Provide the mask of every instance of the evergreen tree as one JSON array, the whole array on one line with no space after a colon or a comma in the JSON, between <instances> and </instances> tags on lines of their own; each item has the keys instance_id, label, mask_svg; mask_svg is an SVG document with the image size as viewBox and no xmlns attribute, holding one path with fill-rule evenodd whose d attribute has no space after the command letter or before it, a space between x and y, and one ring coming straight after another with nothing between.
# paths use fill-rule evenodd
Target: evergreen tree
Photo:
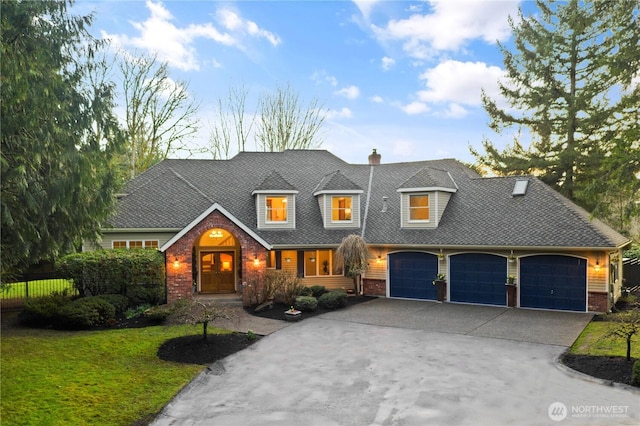
<instances>
[{"instance_id":1,"label":"evergreen tree","mask_svg":"<svg viewBox=\"0 0 640 426\"><path fill-rule=\"evenodd\" d=\"M71 4L65 1L1 1L0 5L1 39L1 157L1 269L3 283L9 275L31 264L44 260L51 260L78 247L82 240L96 238L102 222L112 211L116 181L108 163L118 147L120 135L112 110L111 83L92 79L100 64L94 60L96 51L101 46L87 31L93 16L73 16L67 11Z\"/></svg>"},{"instance_id":2,"label":"evergreen tree","mask_svg":"<svg viewBox=\"0 0 640 426\"><path fill-rule=\"evenodd\" d=\"M621 178L632 186L637 183L638 161L640 150L632 128L638 117L628 112L640 108L637 88L632 79L640 74L640 30L638 1L585 1L551 2L536 0L540 12L526 17L520 9L518 21L510 19L514 40L515 52L501 45L507 79L499 84L501 93L510 106L505 109L483 92L482 97L483 106L490 116L490 128L498 133L513 126L532 137L529 146L518 139L501 151L488 140L483 141L484 154L471 149L479 163L502 175L534 174L569 198L592 210L596 207L599 197L596 182L619 187ZM612 162L625 162L628 173L617 177L606 173Z\"/></svg>"}]
</instances>

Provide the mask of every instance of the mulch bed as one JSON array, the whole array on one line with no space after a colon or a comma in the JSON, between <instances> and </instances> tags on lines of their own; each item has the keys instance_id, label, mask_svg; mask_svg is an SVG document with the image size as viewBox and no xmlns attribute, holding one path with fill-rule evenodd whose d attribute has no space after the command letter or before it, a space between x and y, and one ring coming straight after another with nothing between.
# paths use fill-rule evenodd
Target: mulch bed
<instances>
[{"instance_id":1,"label":"mulch bed","mask_svg":"<svg viewBox=\"0 0 640 426\"><path fill-rule=\"evenodd\" d=\"M258 335L254 340L250 340L246 333L231 333L231 334L213 335L208 335L206 340L204 340L202 334L185 336L171 339L162 344L157 353L158 357L163 360L184 363L204 365L211 364L218 360L226 357L246 348L260 339Z\"/></svg>"},{"instance_id":2,"label":"mulch bed","mask_svg":"<svg viewBox=\"0 0 640 426\"><path fill-rule=\"evenodd\" d=\"M246 312L252 315L260 317L285 321L285 317L284 312L292 306L281 303L274 303L272 309L268 309L260 312L255 312L256 306L245 308ZM351 296L347 298L347 304L346 308L355 305L376 299L374 296ZM317 309L311 312L303 312L301 320L319 315L331 311L318 307Z\"/></svg>"},{"instance_id":3,"label":"mulch bed","mask_svg":"<svg viewBox=\"0 0 640 426\"><path fill-rule=\"evenodd\" d=\"M561 360L563 364L575 370L600 379L629 385L631 384L632 370L635 359L632 358L630 362L624 357L593 356L587 355L565 354Z\"/></svg>"}]
</instances>

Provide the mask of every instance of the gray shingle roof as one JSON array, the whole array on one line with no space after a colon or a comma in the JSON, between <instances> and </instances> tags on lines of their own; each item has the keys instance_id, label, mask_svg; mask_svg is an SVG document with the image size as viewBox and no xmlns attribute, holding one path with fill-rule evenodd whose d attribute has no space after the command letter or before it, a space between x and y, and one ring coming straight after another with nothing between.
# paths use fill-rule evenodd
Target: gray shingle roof
<instances>
[{"instance_id":1,"label":"gray shingle roof","mask_svg":"<svg viewBox=\"0 0 640 426\"><path fill-rule=\"evenodd\" d=\"M320 190L361 190L361 223L366 224L364 238L370 244L402 245L457 246L594 248L618 247L629 240L600 221L590 219L589 214L534 177L527 177L529 184L525 196L512 197L515 181L524 177L482 178L458 161L450 159L374 165L355 165L347 163L324 150L291 150L278 153L244 152L229 160L164 160L128 183L110 225L117 228L183 228L216 202L270 244L281 247L299 245L336 245L354 229L325 229L314 192ZM426 186L455 189L436 229L401 229L399 188ZM296 190L296 230L257 230L255 200L252 194L257 189ZM383 197L386 197L387 210L383 212Z\"/></svg>"}]
</instances>

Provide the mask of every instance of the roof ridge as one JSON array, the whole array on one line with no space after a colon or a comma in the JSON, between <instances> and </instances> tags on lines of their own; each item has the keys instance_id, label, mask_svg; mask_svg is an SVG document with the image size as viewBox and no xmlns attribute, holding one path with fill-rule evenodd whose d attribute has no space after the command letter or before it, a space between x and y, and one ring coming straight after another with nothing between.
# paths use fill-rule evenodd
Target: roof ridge
<instances>
[{"instance_id":1,"label":"roof ridge","mask_svg":"<svg viewBox=\"0 0 640 426\"><path fill-rule=\"evenodd\" d=\"M193 189L204 198L208 201L212 203L214 203L214 201L198 188L171 167L169 167L169 170L177 177L184 182L190 187Z\"/></svg>"}]
</instances>

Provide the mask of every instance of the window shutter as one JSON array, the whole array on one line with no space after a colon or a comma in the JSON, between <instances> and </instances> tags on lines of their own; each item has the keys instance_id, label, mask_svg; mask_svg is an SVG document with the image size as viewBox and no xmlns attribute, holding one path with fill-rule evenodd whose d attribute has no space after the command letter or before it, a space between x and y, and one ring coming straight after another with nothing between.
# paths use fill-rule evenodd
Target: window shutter
<instances>
[{"instance_id":1,"label":"window shutter","mask_svg":"<svg viewBox=\"0 0 640 426\"><path fill-rule=\"evenodd\" d=\"M275 253L275 269L277 270L281 270L282 268L282 253L280 250L276 250Z\"/></svg>"},{"instance_id":2,"label":"window shutter","mask_svg":"<svg viewBox=\"0 0 640 426\"><path fill-rule=\"evenodd\" d=\"M304 276L304 263L305 265L304 251L298 251L297 254L297 274L299 278L303 278Z\"/></svg>"}]
</instances>

